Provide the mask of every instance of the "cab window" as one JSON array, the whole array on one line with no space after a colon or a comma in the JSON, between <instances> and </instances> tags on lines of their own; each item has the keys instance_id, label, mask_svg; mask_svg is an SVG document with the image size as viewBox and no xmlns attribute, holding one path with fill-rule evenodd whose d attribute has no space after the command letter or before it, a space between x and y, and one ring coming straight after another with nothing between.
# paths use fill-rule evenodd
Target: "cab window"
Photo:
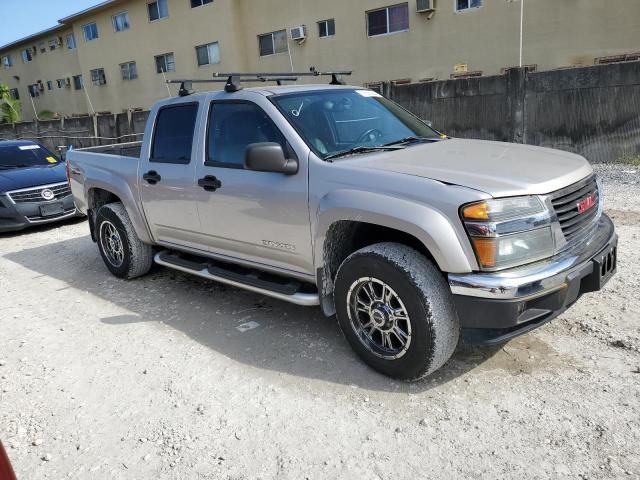
<instances>
[{"instance_id":1,"label":"cab window","mask_svg":"<svg viewBox=\"0 0 640 480\"><path fill-rule=\"evenodd\" d=\"M290 157L291 153L285 138L273 122L262 109L251 102L214 102L210 110L207 146L207 157L204 165L244 169L245 153L248 145L255 143L272 142L280 144L285 152Z\"/></svg>"},{"instance_id":2,"label":"cab window","mask_svg":"<svg viewBox=\"0 0 640 480\"><path fill-rule=\"evenodd\" d=\"M155 127L151 153L150 162L159 163L186 164L190 163L193 140L196 122L198 108L198 104L187 104L162 108L158 113Z\"/></svg>"}]
</instances>

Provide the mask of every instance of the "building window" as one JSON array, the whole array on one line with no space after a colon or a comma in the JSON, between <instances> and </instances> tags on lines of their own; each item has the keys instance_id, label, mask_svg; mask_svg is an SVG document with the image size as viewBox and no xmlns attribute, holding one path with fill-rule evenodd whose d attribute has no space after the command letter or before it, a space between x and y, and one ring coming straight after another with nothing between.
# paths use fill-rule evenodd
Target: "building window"
<instances>
[{"instance_id":1,"label":"building window","mask_svg":"<svg viewBox=\"0 0 640 480\"><path fill-rule=\"evenodd\" d=\"M70 49L75 49L76 47L76 42L74 33L70 33L66 35L67 48Z\"/></svg>"},{"instance_id":2,"label":"building window","mask_svg":"<svg viewBox=\"0 0 640 480\"><path fill-rule=\"evenodd\" d=\"M123 12L113 16L112 19L113 27L115 32L121 32L130 29L129 17L127 12Z\"/></svg>"},{"instance_id":3,"label":"building window","mask_svg":"<svg viewBox=\"0 0 640 480\"><path fill-rule=\"evenodd\" d=\"M335 35L335 19L329 19L318 22L319 33L319 37L321 38L333 36Z\"/></svg>"},{"instance_id":4,"label":"building window","mask_svg":"<svg viewBox=\"0 0 640 480\"><path fill-rule=\"evenodd\" d=\"M24 64L31 62L33 58L32 57L32 52L30 48L28 48L21 51L21 56Z\"/></svg>"},{"instance_id":5,"label":"building window","mask_svg":"<svg viewBox=\"0 0 640 480\"><path fill-rule=\"evenodd\" d=\"M16 88L12 88L14 89L10 89L9 92L10 95L13 100L18 100L20 99L19 90Z\"/></svg>"},{"instance_id":6,"label":"building window","mask_svg":"<svg viewBox=\"0 0 640 480\"><path fill-rule=\"evenodd\" d=\"M44 41L39 43L39 47L40 53L46 53L47 50L45 42Z\"/></svg>"},{"instance_id":7,"label":"building window","mask_svg":"<svg viewBox=\"0 0 640 480\"><path fill-rule=\"evenodd\" d=\"M57 41L56 39L52 39L48 41L49 50L52 51L54 51L57 47Z\"/></svg>"},{"instance_id":8,"label":"building window","mask_svg":"<svg viewBox=\"0 0 640 480\"><path fill-rule=\"evenodd\" d=\"M82 28L83 30L85 41L91 41L96 39L99 38L97 25L95 22L83 26Z\"/></svg>"},{"instance_id":9,"label":"building window","mask_svg":"<svg viewBox=\"0 0 640 480\"><path fill-rule=\"evenodd\" d=\"M6 55L2 57L2 64L4 68L8 68L12 67L12 60L10 55Z\"/></svg>"},{"instance_id":10,"label":"building window","mask_svg":"<svg viewBox=\"0 0 640 480\"><path fill-rule=\"evenodd\" d=\"M191 0L191 8L194 8L208 4L213 3L213 0Z\"/></svg>"},{"instance_id":11,"label":"building window","mask_svg":"<svg viewBox=\"0 0 640 480\"><path fill-rule=\"evenodd\" d=\"M105 73L103 68L98 68L100 69L96 69L90 70L91 80L92 84L96 86L106 85L106 78Z\"/></svg>"},{"instance_id":12,"label":"building window","mask_svg":"<svg viewBox=\"0 0 640 480\"><path fill-rule=\"evenodd\" d=\"M149 21L155 21L163 18L168 17L168 11L167 0L157 0L147 5L148 11Z\"/></svg>"},{"instance_id":13,"label":"building window","mask_svg":"<svg viewBox=\"0 0 640 480\"><path fill-rule=\"evenodd\" d=\"M32 85L28 85L28 90L31 97L39 97L39 85L37 84L30 84Z\"/></svg>"},{"instance_id":14,"label":"building window","mask_svg":"<svg viewBox=\"0 0 640 480\"><path fill-rule=\"evenodd\" d=\"M77 76L73 76L73 80L74 88L75 90L79 90L83 89L84 85L83 76L81 75L75 75Z\"/></svg>"},{"instance_id":15,"label":"building window","mask_svg":"<svg viewBox=\"0 0 640 480\"><path fill-rule=\"evenodd\" d=\"M219 45L217 41L212 43L196 47L198 66L220 63L220 54Z\"/></svg>"},{"instance_id":16,"label":"building window","mask_svg":"<svg viewBox=\"0 0 640 480\"><path fill-rule=\"evenodd\" d=\"M482 6L482 0L456 0L456 11L463 11L475 8L478 8Z\"/></svg>"},{"instance_id":17,"label":"building window","mask_svg":"<svg viewBox=\"0 0 640 480\"><path fill-rule=\"evenodd\" d=\"M65 79L57 79L56 82L57 88L61 89L62 88L64 87L65 83Z\"/></svg>"},{"instance_id":18,"label":"building window","mask_svg":"<svg viewBox=\"0 0 640 480\"><path fill-rule=\"evenodd\" d=\"M377 10L367 12L367 28L368 36L374 36L405 31L409 30L409 16L408 3L392 6Z\"/></svg>"},{"instance_id":19,"label":"building window","mask_svg":"<svg viewBox=\"0 0 640 480\"><path fill-rule=\"evenodd\" d=\"M288 51L288 42L286 29L258 36L260 56L266 56L278 53L283 53Z\"/></svg>"},{"instance_id":20,"label":"building window","mask_svg":"<svg viewBox=\"0 0 640 480\"><path fill-rule=\"evenodd\" d=\"M136 62L128 62L120 65L121 73L123 80L132 80L138 78Z\"/></svg>"},{"instance_id":21,"label":"building window","mask_svg":"<svg viewBox=\"0 0 640 480\"><path fill-rule=\"evenodd\" d=\"M52 90L53 88L53 83L54 82L50 81L45 82L47 83L47 88L48 90Z\"/></svg>"},{"instance_id":22,"label":"building window","mask_svg":"<svg viewBox=\"0 0 640 480\"><path fill-rule=\"evenodd\" d=\"M161 55L155 56L156 68L157 73L175 72L175 68L174 53L167 53Z\"/></svg>"}]
</instances>

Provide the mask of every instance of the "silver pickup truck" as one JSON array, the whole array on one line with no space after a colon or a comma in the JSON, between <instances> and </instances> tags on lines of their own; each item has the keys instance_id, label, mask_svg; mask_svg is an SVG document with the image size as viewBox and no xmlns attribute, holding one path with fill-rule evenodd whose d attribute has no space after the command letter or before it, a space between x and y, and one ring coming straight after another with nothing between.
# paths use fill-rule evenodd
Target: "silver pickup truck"
<instances>
[{"instance_id":1,"label":"silver pickup truck","mask_svg":"<svg viewBox=\"0 0 640 480\"><path fill-rule=\"evenodd\" d=\"M600 290L616 271L617 238L611 220L603 213L601 188L588 161L577 155L533 146L447 138L398 105L372 91L357 87L319 85L265 87L191 94L160 101L152 108L142 143L73 150L67 155L67 170L77 209L88 215L91 234L108 269L116 276L129 279L146 274L154 263L300 305L321 307L326 316L336 315L342 331L357 354L374 369L396 378L419 379L435 371L449 359L460 339L473 344L499 344L544 324L570 307L582 294Z\"/></svg>"}]
</instances>

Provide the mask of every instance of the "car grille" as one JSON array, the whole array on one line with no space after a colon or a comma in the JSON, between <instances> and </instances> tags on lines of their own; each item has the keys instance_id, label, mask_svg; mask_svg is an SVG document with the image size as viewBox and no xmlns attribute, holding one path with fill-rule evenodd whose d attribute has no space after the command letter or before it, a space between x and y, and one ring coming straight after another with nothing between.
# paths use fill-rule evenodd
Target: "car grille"
<instances>
[{"instance_id":1,"label":"car grille","mask_svg":"<svg viewBox=\"0 0 640 480\"><path fill-rule=\"evenodd\" d=\"M551 195L551 201L558 219L561 228L567 242L569 243L580 238L581 234L589 228L598 217L600 210L599 206L600 200L600 194L595 176L586 179ZM578 205L578 203L592 196L593 194L595 198L595 205L581 214Z\"/></svg>"},{"instance_id":2,"label":"car grille","mask_svg":"<svg viewBox=\"0 0 640 480\"><path fill-rule=\"evenodd\" d=\"M30 222L37 223L39 222L55 220L55 219L70 215L76 211L75 206L74 208L68 209L66 210L62 213L56 215L50 216L45 217L37 215L33 216L27 216L27 218Z\"/></svg>"},{"instance_id":3,"label":"car grille","mask_svg":"<svg viewBox=\"0 0 640 480\"><path fill-rule=\"evenodd\" d=\"M21 191L8 192L8 196L16 203L37 203L50 200L60 200L72 194L69 185L65 181L65 183L36 187L29 189L19 190ZM54 197L46 200L42 197L42 191L46 189L53 191Z\"/></svg>"}]
</instances>

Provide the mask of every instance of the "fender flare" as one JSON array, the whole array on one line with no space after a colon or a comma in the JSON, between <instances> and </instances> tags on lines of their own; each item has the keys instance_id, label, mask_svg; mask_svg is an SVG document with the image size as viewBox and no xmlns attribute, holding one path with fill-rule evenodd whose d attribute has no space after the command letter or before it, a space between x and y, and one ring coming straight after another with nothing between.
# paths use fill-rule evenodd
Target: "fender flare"
<instances>
[{"instance_id":1,"label":"fender flare","mask_svg":"<svg viewBox=\"0 0 640 480\"><path fill-rule=\"evenodd\" d=\"M154 243L148 229L144 215L140 210L134 194L127 182L121 178L107 171L103 170L101 173L100 180L89 179L84 183L85 195L88 207L91 199L90 193L92 189L100 189L111 193L120 199L131 221L137 236L143 242L149 244Z\"/></svg>"}]
</instances>

